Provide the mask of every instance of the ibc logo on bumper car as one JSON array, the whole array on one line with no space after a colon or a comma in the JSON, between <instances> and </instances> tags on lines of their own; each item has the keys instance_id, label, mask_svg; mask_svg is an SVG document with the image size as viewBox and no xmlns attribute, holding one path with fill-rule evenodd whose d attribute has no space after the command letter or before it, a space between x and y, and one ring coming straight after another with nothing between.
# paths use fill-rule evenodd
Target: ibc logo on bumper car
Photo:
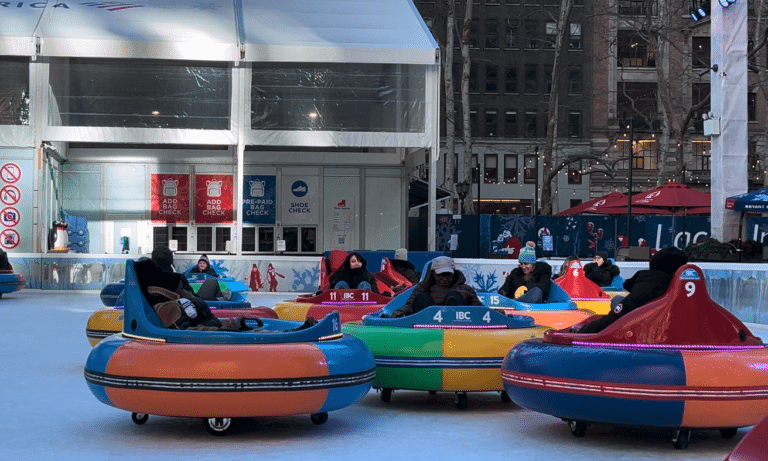
<instances>
[{"instance_id":1,"label":"ibc logo on bumper car","mask_svg":"<svg viewBox=\"0 0 768 461\"><path fill-rule=\"evenodd\" d=\"M693 269L687 269L681 274L680 278L683 280L701 280L697 271Z\"/></svg>"}]
</instances>

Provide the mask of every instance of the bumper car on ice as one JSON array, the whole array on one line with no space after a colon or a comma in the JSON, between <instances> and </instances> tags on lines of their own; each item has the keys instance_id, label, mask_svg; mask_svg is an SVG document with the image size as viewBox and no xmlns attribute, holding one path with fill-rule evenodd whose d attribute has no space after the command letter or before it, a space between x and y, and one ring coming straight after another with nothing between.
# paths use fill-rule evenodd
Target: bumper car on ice
<instances>
[{"instance_id":1,"label":"bumper car on ice","mask_svg":"<svg viewBox=\"0 0 768 461\"><path fill-rule=\"evenodd\" d=\"M672 429L674 448L682 449L687 447L692 429L720 429L722 437L733 438L738 428L755 425L768 414L768 351L764 343L733 315L709 298L702 270L694 265L685 265L678 270L668 291L664 296L623 316L600 332L591 334L571 333L568 329L547 331L542 340L525 341L512 348L504 361L501 373L505 390L515 403L527 409L555 416L568 422L574 436L582 437L591 423L621 426L646 426Z\"/></svg>"},{"instance_id":2,"label":"bumper car on ice","mask_svg":"<svg viewBox=\"0 0 768 461\"><path fill-rule=\"evenodd\" d=\"M124 309L122 296L121 296L116 307L98 309L90 316L86 325L86 336L91 346L95 346L100 341L110 335L121 332L123 328ZM213 314L219 319L242 316L248 319L277 319L276 313L270 308L262 306L252 307L248 301L244 301L247 305L241 303L237 305L245 307L229 307L221 301L205 301L209 305Z\"/></svg>"},{"instance_id":3,"label":"bumper car on ice","mask_svg":"<svg viewBox=\"0 0 768 461\"><path fill-rule=\"evenodd\" d=\"M0 270L0 299L6 293L10 293L20 291L26 283L24 277L20 274L13 272L13 269L8 269L6 270Z\"/></svg>"},{"instance_id":4,"label":"bumper car on ice","mask_svg":"<svg viewBox=\"0 0 768 461\"><path fill-rule=\"evenodd\" d=\"M479 292L478 296L484 304L508 315L523 315L532 317L536 325L540 325L558 329L572 326L594 315L593 311L579 308L559 285L552 283L547 302L535 304L519 302L494 292Z\"/></svg>"},{"instance_id":5,"label":"bumper car on ice","mask_svg":"<svg viewBox=\"0 0 768 461\"><path fill-rule=\"evenodd\" d=\"M274 311L280 319L302 321L309 317L320 319L334 311L338 311L342 322L359 321L364 315L379 311L388 303L393 300L392 294L396 288L403 289L410 287L412 283L395 271L390 262L387 258L383 258L381 271L374 274L379 292L389 294L380 294L368 289L336 289L330 288L329 276L331 272L326 257L321 263L321 281L320 288L317 294L300 296L292 300L275 303Z\"/></svg>"},{"instance_id":6,"label":"bumper car on ice","mask_svg":"<svg viewBox=\"0 0 768 461\"><path fill-rule=\"evenodd\" d=\"M589 310L596 314L603 315L607 314L610 310L610 305L612 296L603 289L587 278L580 261L575 260L570 263L569 269L564 275L554 280L554 283L562 287L579 308Z\"/></svg>"},{"instance_id":7,"label":"bumper car on ice","mask_svg":"<svg viewBox=\"0 0 768 461\"><path fill-rule=\"evenodd\" d=\"M390 401L393 390L399 389L454 392L458 409L465 409L468 404L467 392L484 391L504 391L500 375L501 361L511 347L525 339L541 337L547 328L535 325L532 318L523 316L507 316L492 308L473 306L432 306L409 316L397 318L386 317L402 305L411 293L409 289L397 297L381 311L367 315L360 321L342 324L342 331L360 338L371 350L376 362L377 372L373 386L381 391L381 399L386 402ZM502 400L509 402L507 395L502 392Z\"/></svg>"},{"instance_id":8,"label":"bumper car on ice","mask_svg":"<svg viewBox=\"0 0 768 461\"><path fill-rule=\"evenodd\" d=\"M756 461L765 459L768 453L768 416L749 431L728 456L724 461Z\"/></svg>"},{"instance_id":9,"label":"bumper car on ice","mask_svg":"<svg viewBox=\"0 0 768 461\"><path fill-rule=\"evenodd\" d=\"M261 326L248 322L256 330L240 332L181 330L165 328L142 294L132 261L128 261L126 272L125 314L123 331L100 342L90 353L83 372L90 390L102 403L131 412L134 423L144 424L150 414L177 417L202 418L206 428L211 434L222 435L230 430L233 418L309 414L316 425L327 421L327 413L353 404L369 392L375 373L375 365L370 352L359 339L341 333L338 315L331 315L309 328L292 331L299 323L266 319Z\"/></svg>"},{"instance_id":10,"label":"bumper car on ice","mask_svg":"<svg viewBox=\"0 0 768 461\"><path fill-rule=\"evenodd\" d=\"M244 294L249 289L244 283L231 278L217 278L204 274L186 274L191 287L196 293L207 278L213 278L219 283L219 287L222 292L230 289L230 297L226 300L206 300L213 314L219 318L227 318L243 316L249 319L262 318L278 318L271 308L263 307L253 307ZM97 310L90 317L86 325L86 335L90 345L94 346L104 338L118 332L122 332L125 280L105 285L100 294L100 298L107 308Z\"/></svg>"},{"instance_id":11,"label":"bumper car on ice","mask_svg":"<svg viewBox=\"0 0 768 461\"><path fill-rule=\"evenodd\" d=\"M248 290L248 286L243 282L230 278L217 278L204 274L193 274L185 273L192 289L196 292L207 278L214 278L219 284L220 291L225 293L228 289L231 293L231 297L227 300L213 300L208 302L211 307L242 308L251 306L247 300L245 294ZM114 307L120 302L122 293L125 287L125 283L123 279L122 281L110 283L104 286L100 293L100 298L103 304L108 307Z\"/></svg>"}]
</instances>

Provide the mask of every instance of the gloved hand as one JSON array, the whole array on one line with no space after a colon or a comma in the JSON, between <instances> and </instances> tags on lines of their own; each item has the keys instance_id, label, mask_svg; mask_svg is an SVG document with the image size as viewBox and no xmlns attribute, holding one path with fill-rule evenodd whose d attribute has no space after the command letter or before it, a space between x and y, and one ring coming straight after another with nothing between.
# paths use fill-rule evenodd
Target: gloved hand
<instances>
[{"instance_id":1,"label":"gloved hand","mask_svg":"<svg viewBox=\"0 0 768 461\"><path fill-rule=\"evenodd\" d=\"M392 311L391 318L397 318L404 317L405 315L402 311L398 310Z\"/></svg>"},{"instance_id":2,"label":"gloved hand","mask_svg":"<svg viewBox=\"0 0 768 461\"><path fill-rule=\"evenodd\" d=\"M569 332L574 333L579 333L581 327L573 326L569 329Z\"/></svg>"}]
</instances>

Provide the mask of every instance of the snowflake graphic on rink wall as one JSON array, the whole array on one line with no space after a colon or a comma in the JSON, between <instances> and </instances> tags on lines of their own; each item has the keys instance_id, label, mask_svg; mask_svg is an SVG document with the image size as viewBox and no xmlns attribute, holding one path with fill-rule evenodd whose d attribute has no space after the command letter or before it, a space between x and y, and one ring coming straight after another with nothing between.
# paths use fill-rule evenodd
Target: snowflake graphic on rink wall
<instances>
[{"instance_id":1,"label":"snowflake graphic on rink wall","mask_svg":"<svg viewBox=\"0 0 768 461\"><path fill-rule=\"evenodd\" d=\"M319 284L319 266L312 269L300 270L292 269L293 275L292 291L301 292L315 292Z\"/></svg>"},{"instance_id":2,"label":"snowflake graphic on rink wall","mask_svg":"<svg viewBox=\"0 0 768 461\"><path fill-rule=\"evenodd\" d=\"M491 292L496 292L501 287L497 285L497 280L495 271L490 273L485 276L483 274L477 273L475 274L474 281L475 286L478 291Z\"/></svg>"}]
</instances>

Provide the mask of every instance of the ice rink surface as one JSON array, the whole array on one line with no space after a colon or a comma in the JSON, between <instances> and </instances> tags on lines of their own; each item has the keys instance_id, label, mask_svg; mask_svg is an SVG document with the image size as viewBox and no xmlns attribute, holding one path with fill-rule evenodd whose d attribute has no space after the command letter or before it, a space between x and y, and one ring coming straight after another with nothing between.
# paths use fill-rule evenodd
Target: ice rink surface
<instances>
[{"instance_id":1,"label":"ice rink surface","mask_svg":"<svg viewBox=\"0 0 768 461\"><path fill-rule=\"evenodd\" d=\"M457 410L452 394L405 391L394 391L391 402L384 404L374 389L356 405L329 413L329 421L317 427L307 415L240 420L231 433L223 438L207 434L201 420L151 416L143 427L132 423L130 413L99 403L89 390L83 376L84 364L91 348L85 336L85 323L94 310L102 308L98 292L24 290L2 296L0 304L3 319L0 337L0 352L2 359L0 419L0 459L17 461L36 460L180 460L184 461L246 459L281 460L516 460L635 460L723 460L749 429L743 427L733 439L723 440L717 430L694 431L688 449L676 451L671 444L671 430L618 428L607 426L590 426L584 438L573 437L567 425L556 418L524 410L513 403L502 403L498 393L471 393L467 410ZM252 305L272 306L279 300L295 298L292 294L252 294L248 295ZM754 334L768 339L768 327L749 324Z\"/></svg>"}]
</instances>

